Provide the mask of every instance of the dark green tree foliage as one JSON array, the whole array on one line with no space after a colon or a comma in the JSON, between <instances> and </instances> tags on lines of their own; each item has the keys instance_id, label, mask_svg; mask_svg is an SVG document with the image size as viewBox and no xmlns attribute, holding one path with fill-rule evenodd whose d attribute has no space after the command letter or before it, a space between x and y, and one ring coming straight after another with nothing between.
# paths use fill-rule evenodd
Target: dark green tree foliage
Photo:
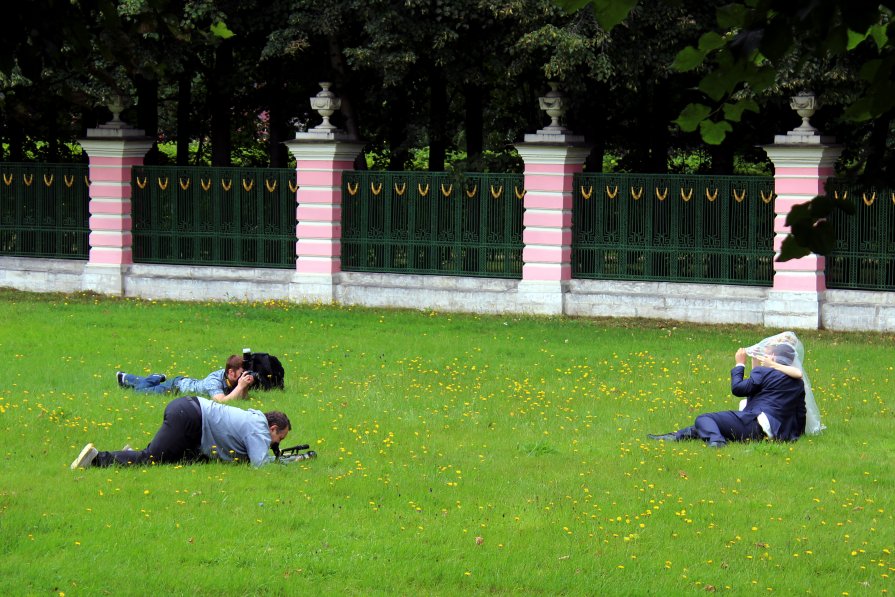
<instances>
[{"instance_id":1,"label":"dark green tree foliage","mask_svg":"<svg viewBox=\"0 0 895 597\"><path fill-rule=\"evenodd\" d=\"M717 5L714 22L706 24L698 39L679 50L672 66L677 71L698 74L697 97L683 108L675 121L683 131L698 132L709 145L720 145L743 128L743 121L748 113L766 112L774 97L792 95L797 89L820 89L820 103L839 107L840 121L848 124L842 139L847 145L846 160L852 167L850 172L868 182L884 181L895 172L895 154L892 141L892 120L895 115L895 27L891 18L895 2L820 0L805 3L786 0L748 0ZM787 220L793 231L781 250L780 261L795 258L814 252L825 254L831 245L830 212L848 205L822 196L791 212ZM637 3L629 0L557 0L571 11L591 6L603 26L609 29L634 18Z\"/></svg>"}]
</instances>

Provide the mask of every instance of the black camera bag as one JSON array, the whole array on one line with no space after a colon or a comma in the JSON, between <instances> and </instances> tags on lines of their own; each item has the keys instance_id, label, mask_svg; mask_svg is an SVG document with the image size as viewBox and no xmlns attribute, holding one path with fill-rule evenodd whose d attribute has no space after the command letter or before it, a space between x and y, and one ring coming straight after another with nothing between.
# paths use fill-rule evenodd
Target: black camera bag
<instances>
[{"instance_id":1,"label":"black camera bag","mask_svg":"<svg viewBox=\"0 0 895 597\"><path fill-rule=\"evenodd\" d=\"M275 356L264 353L253 353L251 357L250 366L244 366L245 370L250 370L258 374L254 386L266 391L273 389L284 389L284 369L279 359Z\"/></svg>"}]
</instances>

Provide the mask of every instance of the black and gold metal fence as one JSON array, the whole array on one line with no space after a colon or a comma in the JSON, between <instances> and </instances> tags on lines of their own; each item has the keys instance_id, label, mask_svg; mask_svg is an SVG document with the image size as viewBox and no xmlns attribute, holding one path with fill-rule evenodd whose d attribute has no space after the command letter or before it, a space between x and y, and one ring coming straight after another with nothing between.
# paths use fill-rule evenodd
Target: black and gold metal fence
<instances>
[{"instance_id":1,"label":"black and gold metal fence","mask_svg":"<svg viewBox=\"0 0 895 597\"><path fill-rule=\"evenodd\" d=\"M342 270L513 278L521 278L522 254L523 176L516 174L464 174L401 172L348 172L343 175L342 250Z\"/></svg>"},{"instance_id":2,"label":"black and gold metal fence","mask_svg":"<svg viewBox=\"0 0 895 597\"><path fill-rule=\"evenodd\" d=\"M769 177L739 176L702 176L635 174L584 174L576 176L573 219L573 277L580 278L684 282L768 286L772 285L773 267L774 179Z\"/></svg>"},{"instance_id":3,"label":"black and gold metal fence","mask_svg":"<svg viewBox=\"0 0 895 597\"><path fill-rule=\"evenodd\" d=\"M151 166L135 167L132 174L133 196L133 249L135 262L195 265L227 265L251 267L295 268L295 252L296 174L294 169L266 169Z\"/></svg>"},{"instance_id":4,"label":"black and gold metal fence","mask_svg":"<svg viewBox=\"0 0 895 597\"><path fill-rule=\"evenodd\" d=\"M89 196L88 169L86 165L76 164L16 163L0 163L0 255L72 259L84 259L88 258L89 215L88 210Z\"/></svg>"},{"instance_id":5,"label":"black and gold metal fence","mask_svg":"<svg viewBox=\"0 0 895 597\"><path fill-rule=\"evenodd\" d=\"M832 179L827 182L826 193L834 201L851 201L855 207L855 213L850 215L840 210L834 210L831 220L833 225L835 242L833 249L826 259L826 284L828 288L895 291L895 188L863 187Z\"/></svg>"}]
</instances>

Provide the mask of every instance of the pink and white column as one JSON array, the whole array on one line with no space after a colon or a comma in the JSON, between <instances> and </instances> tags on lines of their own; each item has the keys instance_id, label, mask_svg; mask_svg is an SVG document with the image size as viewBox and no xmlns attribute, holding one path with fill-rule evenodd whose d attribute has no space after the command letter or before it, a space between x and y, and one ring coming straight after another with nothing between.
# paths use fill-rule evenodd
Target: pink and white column
<instances>
[{"instance_id":1,"label":"pink and white column","mask_svg":"<svg viewBox=\"0 0 895 597\"><path fill-rule=\"evenodd\" d=\"M564 300L571 279L572 205L574 193L573 176L581 171L591 148L585 145L583 136L573 134L560 123L563 110L562 99L555 84L551 83L552 90L539 100L541 107L552 119L551 124L533 134L525 134L524 143L517 144L516 148L525 163L524 182L525 190L523 224L523 275L517 291L519 309L528 312L542 314L563 314Z\"/></svg>"},{"instance_id":2,"label":"pink and white column","mask_svg":"<svg viewBox=\"0 0 895 597\"><path fill-rule=\"evenodd\" d=\"M793 205L804 203L824 193L827 178L834 175L836 163L843 148L833 144L834 139L820 134L808 121L815 110L814 96L807 92L792 98L792 106L803 119L802 125L784 135L775 135L774 144L763 147L775 167L775 253L779 255L781 244L791 230L784 222ZM825 260L823 256L812 254L804 257L783 262L774 261L774 280L765 305L764 324L769 327L782 328L818 329L821 325L821 310L825 289Z\"/></svg>"},{"instance_id":3,"label":"pink and white column","mask_svg":"<svg viewBox=\"0 0 895 597\"><path fill-rule=\"evenodd\" d=\"M86 138L79 141L89 158L89 228L89 255L82 279L82 290L120 296L124 294L124 280L127 269L133 262L132 240L131 175L132 168L143 164L145 155L152 146L153 140L146 136L143 130L133 128L119 119L120 109L116 111L117 106L110 106L113 110L113 120L94 129L88 129Z\"/></svg>"},{"instance_id":4,"label":"pink and white column","mask_svg":"<svg viewBox=\"0 0 895 597\"><path fill-rule=\"evenodd\" d=\"M330 123L329 118L340 106L340 101L329 89L330 83L321 83L323 90L311 99L311 106L323 116L323 123L307 132L298 132L295 139L285 143L296 160L297 193L296 230L296 272L290 288L290 298L297 302L334 302L337 298L336 293L341 271L341 239L342 173L354 169L354 161L365 145Z\"/></svg>"}]
</instances>

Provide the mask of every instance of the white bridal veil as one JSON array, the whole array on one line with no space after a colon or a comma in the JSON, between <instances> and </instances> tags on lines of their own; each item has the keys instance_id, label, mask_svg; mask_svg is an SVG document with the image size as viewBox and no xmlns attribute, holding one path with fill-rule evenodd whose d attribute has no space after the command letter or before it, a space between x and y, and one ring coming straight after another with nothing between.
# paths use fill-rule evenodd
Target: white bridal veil
<instances>
[{"instance_id":1,"label":"white bridal veil","mask_svg":"<svg viewBox=\"0 0 895 597\"><path fill-rule=\"evenodd\" d=\"M746 354L752 357L761 358L766 354L765 347L774 345L787 344L795 350L795 358L792 365L801 370L805 389L806 421L806 434L813 435L819 434L826 427L821 423L819 410L816 404L808 375L804 367L805 357L804 347L794 332L786 331L779 334L766 338L754 345L746 348Z\"/></svg>"}]
</instances>

